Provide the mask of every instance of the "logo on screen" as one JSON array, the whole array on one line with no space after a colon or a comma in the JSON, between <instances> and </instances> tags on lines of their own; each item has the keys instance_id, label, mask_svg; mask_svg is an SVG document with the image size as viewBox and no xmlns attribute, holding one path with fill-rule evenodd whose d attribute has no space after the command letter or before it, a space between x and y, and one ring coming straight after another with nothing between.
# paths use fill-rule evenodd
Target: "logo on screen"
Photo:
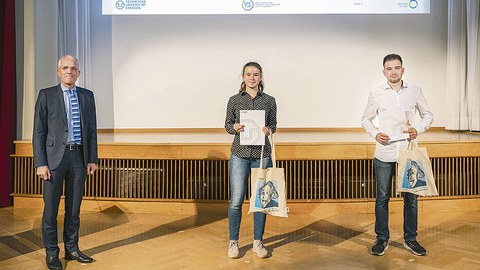
<instances>
[{"instance_id":1,"label":"logo on screen","mask_svg":"<svg viewBox=\"0 0 480 270\"><path fill-rule=\"evenodd\" d=\"M117 9L121 9L120 10L125 8L125 2L121 0L119 0L115 3L117 4L115 5Z\"/></svg>"},{"instance_id":2,"label":"logo on screen","mask_svg":"<svg viewBox=\"0 0 480 270\"><path fill-rule=\"evenodd\" d=\"M413 9L417 8L418 4L418 1L416 0L411 0L409 3L409 7Z\"/></svg>"},{"instance_id":3,"label":"logo on screen","mask_svg":"<svg viewBox=\"0 0 480 270\"><path fill-rule=\"evenodd\" d=\"M254 2L251 0L244 0L242 3L242 7L245 11L249 11L253 9L254 5Z\"/></svg>"}]
</instances>

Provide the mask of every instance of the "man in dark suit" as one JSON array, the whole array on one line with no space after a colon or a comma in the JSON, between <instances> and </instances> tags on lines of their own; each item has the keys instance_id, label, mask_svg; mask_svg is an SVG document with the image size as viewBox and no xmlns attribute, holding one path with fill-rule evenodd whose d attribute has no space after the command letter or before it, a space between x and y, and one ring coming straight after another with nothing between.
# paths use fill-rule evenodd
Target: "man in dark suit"
<instances>
[{"instance_id":1,"label":"man in dark suit","mask_svg":"<svg viewBox=\"0 0 480 270\"><path fill-rule=\"evenodd\" d=\"M43 179L43 190L44 208L42 222L42 237L46 252L46 264L49 269L62 269L63 265L59 259L59 251L57 235L57 218L59 205L64 183L65 185L65 213L63 237L66 260L76 260L82 263L89 263L94 260L80 251L78 245L80 218L80 207L83 195L85 179L87 174L93 174L97 167L98 162L96 112L94 97L93 93L89 90L76 86L75 83L80 74L78 59L67 54L59 59L57 73L62 83L52 87L40 90L35 107L33 140L34 164L37 175Z\"/></svg>"}]
</instances>

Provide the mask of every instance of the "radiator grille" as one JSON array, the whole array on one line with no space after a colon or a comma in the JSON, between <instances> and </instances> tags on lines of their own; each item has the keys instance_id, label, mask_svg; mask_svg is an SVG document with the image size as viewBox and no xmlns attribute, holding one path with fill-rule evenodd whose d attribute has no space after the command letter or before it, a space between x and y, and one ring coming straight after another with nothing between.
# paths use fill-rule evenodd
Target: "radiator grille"
<instances>
[{"instance_id":1,"label":"radiator grille","mask_svg":"<svg viewBox=\"0 0 480 270\"><path fill-rule=\"evenodd\" d=\"M99 168L95 173L87 178L85 186L85 197L104 199L113 199L136 200L140 199L153 200L229 200L229 167L228 160L127 159L99 159ZM375 183L372 159L364 160L277 160L277 166L285 169L287 200L319 200L332 199L336 200L357 199L375 199ZM479 157L457 157L453 158L431 158L432 166L436 183L440 196L468 197L479 195ZM14 195L42 195L42 180L35 175L32 157L14 157ZM392 186L392 195L396 197L395 180Z\"/></svg>"}]
</instances>

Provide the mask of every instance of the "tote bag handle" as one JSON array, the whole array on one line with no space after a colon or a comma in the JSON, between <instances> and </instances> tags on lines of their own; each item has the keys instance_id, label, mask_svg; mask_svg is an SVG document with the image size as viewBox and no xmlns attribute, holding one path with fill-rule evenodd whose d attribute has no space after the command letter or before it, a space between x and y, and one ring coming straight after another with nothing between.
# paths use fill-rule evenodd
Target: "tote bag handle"
<instances>
[{"instance_id":1,"label":"tote bag handle","mask_svg":"<svg viewBox=\"0 0 480 270\"><path fill-rule=\"evenodd\" d=\"M273 133L268 137L271 139L269 139L271 147L271 154L272 164L273 168L276 168L276 160L275 149L275 145L273 137ZM263 144L262 147L260 161L260 168L263 168L263 164L264 148L265 148Z\"/></svg>"},{"instance_id":2,"label":"tote bag handle","mask_svg":"<svg viewBox=\"0 0 480 270\"><path fill-rule=\"evenodd\" d=\"M409 140L407 147L408 150L411 151L412 151L415 145L415 144L414 140Z\"/></svg>"}]
</instances>

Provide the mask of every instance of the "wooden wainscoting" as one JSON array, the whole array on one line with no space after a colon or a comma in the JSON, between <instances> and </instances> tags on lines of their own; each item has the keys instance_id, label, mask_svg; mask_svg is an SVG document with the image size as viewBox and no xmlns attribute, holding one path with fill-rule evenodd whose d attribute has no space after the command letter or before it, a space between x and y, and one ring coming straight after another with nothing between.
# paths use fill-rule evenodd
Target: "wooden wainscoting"
<instances>
[{"instance_id":1,"label":"wooden wainscoting","mask_svg":"<svg viewBox=\"0 0 480 270\"><path fill-rule=\"evenodd\" d=\"M190 144L138 144L107 143L99 145L99 168L94 175L88 177L85 187L85 200L137 202L151 201L162 202L227 202L229 198L229 144L210 144L206 143ZM374 143L277 143L277 166L285 169L287 197L289 202L362 202L375 200L375 183L373 171L373 161ZM436 182L440 196L428 200L447 198L480 198L479 180L480 172L480 141L458 141L456 142L426 142L421 144L429 150ZM30 141L16 142L16 152L14 156L14 190L12 196L17 198L32 197L38 198L42 193L42 180L35 175ZM392 197L398 198L395 182L392 186Z\"/></svg>"}]
</instances>

